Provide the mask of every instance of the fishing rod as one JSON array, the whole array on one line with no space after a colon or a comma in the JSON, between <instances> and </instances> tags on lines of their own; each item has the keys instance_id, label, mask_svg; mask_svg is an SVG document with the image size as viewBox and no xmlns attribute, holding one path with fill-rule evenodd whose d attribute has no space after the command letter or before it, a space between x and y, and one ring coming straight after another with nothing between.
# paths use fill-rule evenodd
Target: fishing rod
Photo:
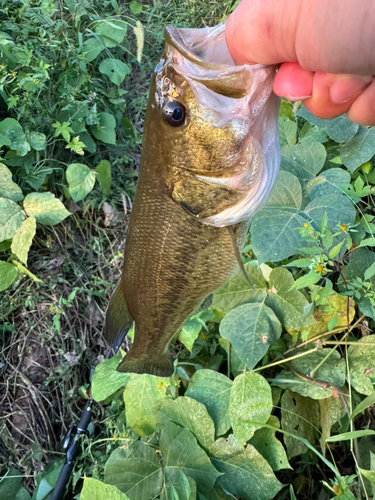
<instances>
[{"instance_id":1,"label":"fishing rod","mask_svg":"<svg viewBox=\"0 0 375 500\"><path fill-rule=\"evenodd\" d=\"M66 487L73 469L78 452L80 448L80 435L87 435L87 429L91 419L92 413L92 408L94 401L92 397L87 404L84 410L77 426L72 426L69 430L64 441L63 448L66 452L66 460L60 472L59 476L52 493L51 500L61 500L66 492ZM115 338L109 350L105 359L109 359L113 355L117 353L131 325L128 327Z\"/></svg>"}]
</instances>

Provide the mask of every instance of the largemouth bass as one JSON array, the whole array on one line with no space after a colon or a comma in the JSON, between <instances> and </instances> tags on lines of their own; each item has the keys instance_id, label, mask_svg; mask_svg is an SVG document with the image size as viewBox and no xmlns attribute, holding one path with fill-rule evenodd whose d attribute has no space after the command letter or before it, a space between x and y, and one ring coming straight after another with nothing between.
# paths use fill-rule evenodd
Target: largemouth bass
<instances>
[{"instance_id":1,"label":"largemouth bass","mask_svg":"<svg viewBox=\"0 0 375 500\"><path fill-rule=\"evenodd\" d=\"M225 44L225 22L213 28L183 29L167 27L165 31L166 49L153 75L145 123L139 178L126 241L122 276L110 302L106 317L105 337L110 342L135 321L135 342L119 366L118 371L169 376L173 373L173 364L168 345L172 337L206 297L228 279L236 266L236 248L242 248L251 216L267 200L277 176L280 161L277 124L279 99L271 92L276 67L256 65L235 66Z\"/></svg>"}]
</instances>

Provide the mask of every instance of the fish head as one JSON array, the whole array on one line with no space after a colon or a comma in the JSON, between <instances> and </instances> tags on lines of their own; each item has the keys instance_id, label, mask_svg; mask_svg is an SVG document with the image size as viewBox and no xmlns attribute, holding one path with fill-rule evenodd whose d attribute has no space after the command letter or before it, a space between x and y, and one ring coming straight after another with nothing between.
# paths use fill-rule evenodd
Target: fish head
<instances>
[{"instance_id":1,"label":"fish head","mask_svg":"<svg viewBox=\"0 0 375 500\"><path fill-rule=\"evenodd\" d=\"M162 180L170 197L202 223L219 227L235 224L248 219L268 198L277 175L280 159L277 122L278 114L278 99L272 93L272 85L276 70L274 66L251 65L235 66L228 51L225 40L225 22L213 28L193 29L182 29L167 27L165 32L166 48L162 58L156 68L151 88L148 125L153 131L154 147L159 151L163 161Z\"/></svg>"}]
</instances>

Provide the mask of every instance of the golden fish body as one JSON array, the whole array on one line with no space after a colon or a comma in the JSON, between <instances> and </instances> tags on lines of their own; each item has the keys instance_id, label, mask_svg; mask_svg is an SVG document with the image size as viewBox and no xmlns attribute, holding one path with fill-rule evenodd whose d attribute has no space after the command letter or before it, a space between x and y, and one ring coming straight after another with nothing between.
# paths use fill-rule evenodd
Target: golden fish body
<instances>
[{"instance_id":1,"label":"golden fish body","mask_svg":"<svg viewBox=\"0 0 375 500\"><path fill-rule=\"evenodd\" d=\"M134 320L135 324L134 344L118 368L120 371L168 376L173 373L173 363L167 348L171 338L208 295L228 279L237 263L231 233L226 226L231 226L238 246L242 248L251 216L268 197L277 174L279 161L277 126L278 102L271 93L274 71L272 67L234 66L226 48L223 24L216 27L199 30L166 28L167 48L153 75L145 124L140 173L126 241L123 274L108 308L106 322L106 337L110 342Z\"/></svg>"}]
</instances>

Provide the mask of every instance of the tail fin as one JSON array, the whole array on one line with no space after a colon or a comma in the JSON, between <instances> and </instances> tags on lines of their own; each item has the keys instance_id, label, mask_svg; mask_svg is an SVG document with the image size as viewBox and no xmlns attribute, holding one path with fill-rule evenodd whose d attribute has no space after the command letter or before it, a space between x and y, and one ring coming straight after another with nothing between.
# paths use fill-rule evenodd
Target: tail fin
<instances>
[{"instance_id":1,"label":"tail fin","mask_svg":"<svg viewBox=\"0 0 375 500\"><path fill-rule=\"evenodd\" d=\"M132 348L117 368L117 371L141 374L147 373L161 377L168 377L172 375L174 371L173 362L170 353L162 355L158 354L139 357L132 357Z\"/></svg>"},{"instance_id":2,"label":"tail fin","mask_svg":"<svg viewBox=\"0 0 375 500\"><path fill-rule=\"evenodd\" d=\"M120 282L116 288L111 298L106 314L105 329L104 336L109 343L112 344L122 331L128 330L129 325L133 322L133 318L130 316Z\"/></svg>"}]
</instances>

